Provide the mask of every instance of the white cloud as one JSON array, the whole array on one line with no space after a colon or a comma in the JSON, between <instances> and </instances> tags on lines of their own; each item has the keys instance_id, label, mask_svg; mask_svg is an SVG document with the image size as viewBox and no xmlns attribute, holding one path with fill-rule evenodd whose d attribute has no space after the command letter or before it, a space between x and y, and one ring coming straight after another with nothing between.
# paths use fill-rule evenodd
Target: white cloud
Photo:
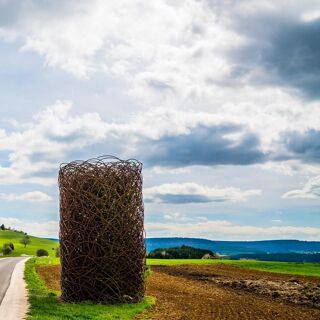
<instances>
[{"instance_id":1,"label":"white cloud","mask_svg":"<svg viewBox=\"0 0 320 320\"><path fill-rule=\"evenodd\" d=\"M151 172L153 172L157 174L185 174L190 173L190 168L186 167L178 168L171 168L155 166L151 170Z\"/></svg>"},{"instance_id":2,"label":"white cloud","mask_svg":"<svg viewBox=\"0 0 320 320\"><path fill-rule=\"evenodd\" d=\"M275 226L267 227L261 227L250 225L239 225L223 220L213 220L209 221L201 222L169 223L146 223L147 237L170 237L172 236L193 237L205 238L215 240L255 240L278 239L291 239L320 240L320 228L316 227Z\"/></svg>"},{"instance_id":3,"label":"white cloud","mask_svg":"<svg viewBox=\"0 0 320 320\"><path fill-rule=\"evenodd\" d=\"M168 218L166 218L169 222L146 223L147 237L177 236L206 238L214 240L246 240L279 239L300 239L320 241L320 228L316 227L277 226L267 227L259 227L251 225L239 225L223 220L211 220L197 221L194 218L192 221L180 219L181 214L168 214ZM29 222L14 218L0 217L0 224L4 224L18 230L22 230L31 235L42 237L58 237L59 224L58 221L34 222Z\"/></svg>"},{"instance_id":4,"label":"white cloud","mask_svg":"<svg viewBox=\"0 0 320 320\"><path fill-rule=\"evenodd\" d=\"M314 164L302 163L298 160L286 160L288 161L271 162L267 162L263 164L259 164L258 166L263 169L266 170L270 170L277 173L288 176L293 176L299 173L308 174L319 174L320 172L320 167L318 164Z\"/></svg>"},{"instance_id":5,"label":"white cloud","mask_svg":"<svg viewBox=\"0 0 320 320\"><path fill-rule=\"evenodd\" d=\"M175 2L162 1L144 2L140 0L124 0L113 2L94 0L89 3L85 0L57 1L55 5L32 0L25 4L14 0L2 7L3 14L11 13L0 28L0 36L23 44L23 50L33 50L44 58L48 66L60 68L80 78L89 78L94 73L105 73L122 79L127 82L129 93L146 108L152 109L160 105L171 110L187 110L191 117L196 105L197 112L201 110L215 118L243 123L250 129L260 134L263 150L276 149L279 132L287 130L305 130L309 128L320 129L320 110L318 102L307 102L277 86L258 84L258 88L252 83L233 74L233 62L228 60L227 51L249 40L247 36L234 29L233 22L242 17L242 13L266 12L270 13L285 10L290 18L300 19L303 15L314 11L318 4L314 2L306 4L292 3L289 8L285 1L253 1L229 2L195 1L190 0ZM166 115L154 113L150 123L150 117L146 117L144 123L140 120L144 132L149 131L150 137L156 136L158 130L178 130L180 122L176 128L171 111L170 121L167 125L161 119L163 127L153 128L159 117Z\"/></svg>"},{"instance_id":6,"label":"white cloud","mask_svg":"<svg viewBox=\"0 0 320 320\"><path fill-rule=\"evenodd\" d=\"M21 124L21 128L7 134L4 130L0 138L0 150L7 151L10 166L0 166L0 184L36 183L37 184L48 185L56 183L56 176L53 174L57 172L60 161L63 161L65 155L73 150L79 150L84 147L95 143L106 137L108 126L96 113L87 113L80 116L70 116L69 112L71 107L71 102L58 102L54 105L47 108L33 117L33 122ZM40 173L47 173L44 175L37 175Z\"/></svg>"},{"instance_id":7,"label":"white cloud","mask_svg":"<svg viewBox=\"0 0 320 320\"><path fill-rule=\"evenodd\" d=\"M0 217L0 224L4 224L7 227L9 227L26 232L30 235L34 236L43 237L58 237L59 227L59 222L57 221L35 222L24 221L16 218Z\"/></svg>"},{"instance_id":8,"label":"white cloud","mask_svg":"<svg viewBox=\"0 0 320 320\"><path fill-rule=\"evenodd\" d=\"M238 188L231 187L223 188L217 186L213 187L206 186L189 182L191 183L178 183L164 184L144 189L144 194L145 200L150 202L179 203L190 203L195 202L199 203L204 202L236 202L247 201L248 197L256 196L261 194L261 190L254 189L252 190L242 190Z\"/></svg>"},{"instance_id":9,"label":"white cloud","mask_svg":"<svg viewBox=\"0 0 320 320\"><path fill-rule=\"evenodd\" d=\"M270 74L259 65L251 68L246 65L236 69L229 52L251 41L249 32L261 32L263 42L266 23L250 21L262 13L266 15L279 12L282 20L309 21L316 18L319 11L319 1L294 2L288 6L285 0L269 1L165 1L120 0L115 2L100 0L40 1L0 0L0 40L14 42L10 49L21 48L18 54L35 61L38 54L45 67L63 70L81 81L74 80L74 94L88 83L88 90L98 82L107 91L105 79L114 80L131 103L128 109L134 115L122 120L106 118L110 109L118 110L119 105L106 105L99 115L94 104L80 107L90 111L78 115L79 109L71 110L71 101L60 101L36 114L30 122L22 123L12 120L12 131L0 128L0 184L27 184L55 185L59 163L80 157L85 158L107 152L123 157L144 156L148 148L143 142L147 139L160 139L174 135L192 133L197 126L218 126L223 123L239 124L242 129L227 136L235 146L246 133L251 133L262 141L256 144L263 153L277 155L285 153L279 140L282 131L297 130L301 132L311 129L320 130L320 106L318 101L306 101L294 91L271 82L265 83L250 80L270 78ZM230 177L230 185L246 186L241 188L195 185L191 186L180 181L192 181L197 173L194 167L172 169L156 167L146 169L149 175L158 174L158 184L169 185L170 197L179 202L193 195L193 201L245 201L260 192L256 189L250 190L249 182L254 181L255 188L260 187L274 191L274 185L265 185L260 181L249 176L247 180L243 179L241 166L231 178L226 166L226 177ZM288 161L274 161L254 166L276 172L294 176L305 172L313 175L320 175L320 164L307 164L296 159ZM316 197L313 186L307 184L303 189L290 191L283 197ZM164 201L165 191L157 185L149 197L153 200ZM166 214L166 220L177 221L187 219L182 213ZM162 184L172 178L174 173L178 184ZM134 110L136 106L145 111L137 114ZM235 26L242 18L244 22L239 28ZM60 79L63 87L63 75L58 72ZM17 194L6 195L14 199ZM30 56L26 51L36 53ZM225 180L222 185L229 185Z\"/></svg>"},{"instance_id":10,"label":"white cloud","mask_svg":"<svg viewBox=\"0 0 320 320\"><path fill-rule=\"evenodd\" d=\"M28 192L20 194L9 193L11 194L0 193L0 200L13 201L19 200L23 201L32 202L46 202L54 200L52 198L52 197L45 193L40 191L34 191L30 192Z\"/></svg>"},{"instance_id":11,"label":"white cloud","mask_svg":"<svg viewBox=\"0 0 320 320\"><path fill-rule=\"evenodd\" d=\"M52 6L43 6L36 1L30 1L23 6L13 2L14 10L20 13L15 15L8 24L2 27L0 34L7 39L22 39L24 43L23 49L35 51L44 57L47 65L59 67L79 77L86 77L92 72L107 70L119 75L128 76L130 81L134 77L136 82L145 83L149 80L163 82L163 76L169 84L173 81L177 83L181 78L181 70L185 69L189 74L187 78L183 79L184 84L190 83L196 75L190 71L182 61L190 60L197 52L205 49L204 57L217 67L215 76L228 70L228 66L222 58L209 52L217 51L229 44L226 40L228 36L235 43L238 38L231 32L222 29L215 21L216 15L209 11L205 3L199 3L189 0L179 3L171 3L164 1L148 3L138 0L133 1L124 0L114 3L101 0L94 0L89 3L83 1L69 1L66 6L62 1L58 1L59 10L52 10ZM204 61L196 66L204 70ZM172 72L174 68L178 71L175 77ZM166 78L169 71L172 79ZM141 66L147 69L141 72Z\"/></svg>"},{"instance_id":12,"label":"white cloud","mask_svg":"<svg viewBox=\"0 0 320 320\"><path fill-rule=\"evenodd\" d=\"M165 220L173 221L177 222L177 221L181 222L192 221L194 220L194 218L188 217L184 214L179 212L175 212L171 213L167 213L163 216Z\"/></svg>"},{"instance_id":13,"label":"white cloud","mask_svg":"<svg viewBox=\"0 0 320 320\"><path fill-rule=\"evenodd\" d=\"M213 126L222 124L229 120L224 117L204 112L195 112L172 110L157 108L144 113L139 113L124 122L119 123L102 119L98 113L86 113L75 116L70 113L72 105L71 101L57 101L54 105L50 106L33 116L32 122L22 123L10 132L0 131L0 151L7 151L10 165L0 167L0 184L37 183L35 184L50 185L56 183L56 173L60 162L64 162L70 153L79 151L99 143L104 145L103 150L108 148L109 152L119 154L125 157L131 157L137 153L148 152L141 149L141 139L159 139L167 135L187 134L194 128L198 126ZM236 143L238 139L249 130L239 128L239 136L227 137ZM186 173L187 169L175 169L174 173ZM239 123L234 120L230 119L230 123ZM155 168L155 172L160 172L160 168Z\"/></svg>"},{"instance_id":14,"label":"white cloud","mask_svg":"<svg viewBox=\"0 0 320 320\"><path fill-rule=\"evenodd\" d=\"M283 194L282 198L291 198L295 199L296 198L315 199L319 199L320 197L320 176L310 178L307 182L303 187L302 189L298 189L289 191L287 193Z\"/></svg>"}]
</instances>

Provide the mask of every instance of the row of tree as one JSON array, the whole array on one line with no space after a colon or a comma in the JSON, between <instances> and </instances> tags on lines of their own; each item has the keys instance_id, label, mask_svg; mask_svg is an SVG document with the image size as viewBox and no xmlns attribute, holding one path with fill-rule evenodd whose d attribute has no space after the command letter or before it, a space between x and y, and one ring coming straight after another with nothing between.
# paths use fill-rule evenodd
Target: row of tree
<instances>
[{"instance_id":1,"label":"row of tree","mask_svg":"<svg viewBox=\"0 0 320 320\"><path fill-rule=\"evenodd\" d=\"M27 235L27 233L23 232L25 231L15 229L10 227L7 227L3 224L0 225L0 230L4 231L5 230L13 231L16 232L21 233Z\"/></svg>"},{"instance_id":2,"label":"row of tree","mask_svg":"<svg viewBox=\"0 0 320 320\"><path fill-rule=\"evenodd\" d=\"M183 246L179 247L167 248L162 248L156 249L150 252L147 256L147 258L162 259L215 259L219 257L218 254L215 253L210 250L206 249L201 249L183 245Z\"/></svg>"}]
</instances>

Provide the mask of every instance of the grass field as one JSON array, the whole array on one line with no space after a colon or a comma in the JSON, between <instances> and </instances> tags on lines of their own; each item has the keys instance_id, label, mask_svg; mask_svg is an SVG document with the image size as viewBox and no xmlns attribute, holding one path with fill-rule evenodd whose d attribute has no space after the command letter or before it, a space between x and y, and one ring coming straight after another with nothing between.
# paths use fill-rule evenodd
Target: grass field
<instances>
[{"instance_id":1,"label":"grass field","mask_svg":"<svg viewBox=\"0 0 320 320\"><path fill-rule=\"evenodd\" d=\"M132 319L154 303L153 298L146 298L141 303L135 304L107 305L88 303L74 304L62 303L58 297L61 292L53 291L48 289L35 271L35 266L39 264L42 265L47 264L52 262L57 263L59 259L41 258L34 258L36 259L31 259L26 263L25 276L29 292L29 300L31 307L27 320L55 320L66 319L71 320L75 319L86 320L107 320L116 319L127 320Z\"/></svg>"},{"instance_id":2,"label":"grass field","mask_svg":"<svg viewBox=\"0 0 320 320\"><path fill-rule=\"evenodd\" d=\"M24 236L24 234L18 232L7 230L0 230L0 251L2 251L3 245L7 242L11 242L14 244L15 250L6 256L8 257L12 256L31 255L35 255L38 249L43 249L47 250L50 256L53 257L55 256L55 248L59 245L58 242L46 239L30 236L31 242L24 249L24 245L19 242Z\"/></svg>"},{"instance_id":3,"label":"grass field","mask_svg":"<svg viewBox=\"0 0 320 320\"><path fill-rule=\"evenodd\" d=\"M253 261L247 260L227 260L193 259L147 259L147 265L151 266L154 265L174 265L197 264L225 264L245 268L262 271L291 274L311 276L320 276L320 263L304 263L282 262ZM42 258L44 259L39 259L38 264L60 264L60 258Z\"/></svg>"},{"instance_id":4,"label":"grass field","mask_svg":"<svg viewBox=\"0 0 320 320\"><path fill-rule=\"evenodd\" d=\"M214 260L206 259L208 260L196 259L147 259L147 264L152 266L153 265L171 265L194 264L226 264L234 266L262 271L281 273L301 275L314 276L320 276L320 263L303 263L281 262L249 261L251 260Z\"/></svg>"}]
</instances>

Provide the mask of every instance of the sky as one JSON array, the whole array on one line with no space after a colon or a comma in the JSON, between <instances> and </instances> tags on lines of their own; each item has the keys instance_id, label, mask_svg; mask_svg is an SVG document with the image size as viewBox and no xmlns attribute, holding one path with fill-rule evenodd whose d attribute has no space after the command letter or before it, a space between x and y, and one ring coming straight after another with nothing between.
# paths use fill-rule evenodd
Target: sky
<instances>
[{"instance_id":1,"label":"sky","mask_svg":"<svg viewBox=\"0 0 320 320\"><path fill-rule=\"evenodd\" d=\"M112 154L122 159L135 158L143 162L146 237L184 236L223 240L295 239L320 241L320 1L277 1L157 0L152 1L130 0L107 1L101 0L24 0L0 0L0 223L43 237L58 237L59 223L59 194L57 177L60 163Z\"/></svg>"}]
</instances>

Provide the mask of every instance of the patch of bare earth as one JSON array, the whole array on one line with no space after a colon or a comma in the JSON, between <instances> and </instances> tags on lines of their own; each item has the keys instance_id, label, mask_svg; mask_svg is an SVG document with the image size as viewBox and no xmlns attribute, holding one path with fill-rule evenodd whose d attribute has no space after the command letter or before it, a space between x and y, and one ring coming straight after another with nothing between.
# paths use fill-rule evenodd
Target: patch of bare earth
<instances>
[{"instance_id":1,"label":"patch of bare earth","mask_svg":"<svg viewBox=\"0 0 320 320\"><path fill-rule=\"evenodd\" d=\"M60 291L60 273L61 275L60 269L60 265L56 265L50 266L51 265L47 266L36 266L36 271L49 289L58 291L59 289Z\"/></svg>"},{"instance_id":2,"label":"patch of bare earth","mask_svg":"<svg viewBox=\"0 0 320 320\"><path fill-rule=\"evenodd\" d=\"M314 277L295 276L263 272L222 265L188 265L183 266L152 266L152 273L147 282L147 295L156 297L156 304L141 315L136 319L173 320L280 320L320 320L319 298L320 278ZM37 271L48 287L54 290L59 290L60 266L38 266Z\"/></svg>"},{"instance_id":3,"label":"patch of bare earth","mask_svg":"<svg viewBox=\"0 0 320 320\"><path fill-rule=\"evenodd\" d=\"M234 320L241 319L260 320L287 319L320 320L320 310L311 303L301 304L300 300L291 299L292 293L289 289L300 283L303 287L300 292L302 297L310 295L311 300L314 296L314 289L319 290L320 279L316 277L306 277L277 274L256 271L221 265L208 266L200 265L190 265L186 266L161 266L153 267L152 275L148 278L147 294L153 296L157 299L156 304L137 319L149 319L195 320ZM280 292L279 287L284 285L288 287ZM242 285L229 285L234 282ZM252 286L259 284L253 291Z\"/></svg>"}]
</instances>

